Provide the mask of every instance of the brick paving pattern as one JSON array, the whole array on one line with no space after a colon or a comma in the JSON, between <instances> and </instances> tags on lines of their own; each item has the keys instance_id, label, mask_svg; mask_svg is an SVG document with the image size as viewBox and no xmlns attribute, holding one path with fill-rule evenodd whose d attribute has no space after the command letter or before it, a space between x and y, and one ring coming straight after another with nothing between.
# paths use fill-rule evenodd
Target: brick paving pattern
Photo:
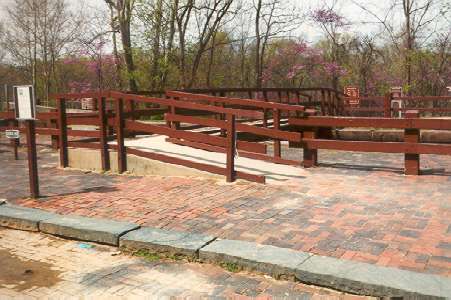
<instances>
[{"instance_id":1,"label":"brick paving pattern","mask_svg":"<svg viewBox=\"0 0 451 300\"><path fill-rule=\"evenodd\" d=\"M11 201L24 206L40 208L63 214L72 214L136 222L142 225L215 235L224 238L245 240L310 252L317 254L422 272L451 276L451 163L450 157L422 155L422 168L432 175L416 176L402 176L402 155L349 153L329 151L320 153L321 168L310 169L305 177L270 185L262 185L244 182L227 184L220 180L152 176L146 177L105 175L56 169L57 157L53 152L40 153L41 183L43 194L48 196L37 201L25 199L27 193L26 160L15 162L7 152L1 153L0 192Z\"/></svg>"},{"instance_id":2,"label":"brick paving pattern","mask_svg":"<svg viewBox=\"0 0 451 300\"><path fill-rule=\"evenodd\" d=\"M5 274L0 274L0 299L79 299L150 299L202 299L206 298L223 299L318 299L355 300L372 298L348 295L333 291L292 282L277 281L267 276L257 276L242 272L232 273L214 265L192 263L154 258L150 261L119 253L117 248L63 240L42 234L0 229L0 253L5 261L1 262L3 268L14 269L11 273L17 274L14 278Z\"/></svg>"}]
</instances>

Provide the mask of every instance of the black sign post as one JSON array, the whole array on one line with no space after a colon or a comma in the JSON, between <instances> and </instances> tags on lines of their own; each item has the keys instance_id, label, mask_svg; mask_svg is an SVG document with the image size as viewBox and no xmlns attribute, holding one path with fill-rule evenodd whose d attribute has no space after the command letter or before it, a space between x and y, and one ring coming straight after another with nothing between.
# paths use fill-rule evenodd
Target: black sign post
<instances>
[{"instance_id":1,"label":"black sign post","mask_svg":"<svg viewBox=\"0 0 451 300\"><path fill-rule=\"evenodd\" d=\"M35 199L39 197L39 184L38 175L37 158L36 139L35 124L36 108L34 91L32 86L15 86L14 88L15 114L17 119L25 123L27 146L29 176L30 192L31 198Z\"/></svg>"}]
</instances>

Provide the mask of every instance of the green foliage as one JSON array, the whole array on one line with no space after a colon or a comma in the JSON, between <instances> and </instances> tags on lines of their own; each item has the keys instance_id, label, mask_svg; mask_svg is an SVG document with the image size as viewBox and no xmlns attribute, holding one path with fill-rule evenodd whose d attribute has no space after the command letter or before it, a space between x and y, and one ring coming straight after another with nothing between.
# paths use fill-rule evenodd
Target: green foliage
<instances>
[{"instance_id":1,"label":"green foliage","mask_svg":"<svg viewBox=\"0 0 451 300\"><path fill-rule=\"evenodd\" d=\"M243 268L237 264L235 263L224 262L220 263L220 266L230 272L235 273L239 272L243 270Z\"/></svg>"},{"instance_id":2,"label":"green foliage","mask_svg":"<svg viewBox=\"0 0 451 300\"><path fill-rule=\"evenodd\" d=\"M150 252L150 251L143 249L141 249L133 253L135 256L140 257L146 260L146 261L153 262L161 260L162 258L159 254Z\"/></svg>"}]
</instances>

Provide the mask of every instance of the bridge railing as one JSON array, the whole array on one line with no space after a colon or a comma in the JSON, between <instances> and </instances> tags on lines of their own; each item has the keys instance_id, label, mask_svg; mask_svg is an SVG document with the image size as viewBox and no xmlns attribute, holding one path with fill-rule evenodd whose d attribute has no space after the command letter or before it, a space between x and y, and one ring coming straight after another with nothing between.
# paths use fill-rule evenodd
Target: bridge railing
<instances>
[{"instance_id":1,"label":"bridge railing","mask_svg":"<svg viewBox=\"0 0 451 300\"><path fill-rule=\"evenodd\" d=\"M451 144L422 143L421 138L421 130L428 130L447 131L451 130L451 120L447 119L423 119L419 117L419 112L414 110L406 111L405 118L400 119L388 118L342 117L317 116L315 111L307 111L305 118L289 118L289 124L303 134L302 143L304 150L304 161L303 163L305 168L316 166L318 162L318 149L338 150L345 151L377 152L386 153L404 153L405 157L405 174L410 175L420 175L420 154L451 155ZM360 141L354 140L348 141L329 139L325 139L318 134L320 129L347 128L345 127L360 128L367 128L372 130L376 128L404 129L404 142L388 142Z\"/></svg>"}]
</instances>

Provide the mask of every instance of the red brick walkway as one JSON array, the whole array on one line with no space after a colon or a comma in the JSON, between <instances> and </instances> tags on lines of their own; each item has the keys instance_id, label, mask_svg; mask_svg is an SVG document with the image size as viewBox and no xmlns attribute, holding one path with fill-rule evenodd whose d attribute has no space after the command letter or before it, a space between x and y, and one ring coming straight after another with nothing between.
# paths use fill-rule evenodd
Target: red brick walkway
<instances>
[{"instance_id":1,"label":"red brick walkway","mask_svg":"<svg viewBox=\"0 0 451 300\"><path fill-rule=\"evenodd\" d=\"M41 180L44 195L51 195L38 201L21 199L26 191L25 161L14 162L4 153L0 153L0 192L21 205L49 210L64 214L73 214L131 221L144 225L216 235L223 238L252 241L311 252L318 254L423 272L451 276L451 175L451 159L427 155L422 162L435 174L418 177L406 177L398 173L400 156L370 154L346 154L335 152L324 153L321 157L341 159L342 164L312 169L307 177L276 185L263 185L247 183L226 184L222 181L182 178L110 176L55 169L56 157L48 153L41 153ZM372 172L355 165L369 160L373 168ZM395 169L374 171L381 162ZM344 166L353 161L354 167Z\"/></svg>"}]
</instances>

